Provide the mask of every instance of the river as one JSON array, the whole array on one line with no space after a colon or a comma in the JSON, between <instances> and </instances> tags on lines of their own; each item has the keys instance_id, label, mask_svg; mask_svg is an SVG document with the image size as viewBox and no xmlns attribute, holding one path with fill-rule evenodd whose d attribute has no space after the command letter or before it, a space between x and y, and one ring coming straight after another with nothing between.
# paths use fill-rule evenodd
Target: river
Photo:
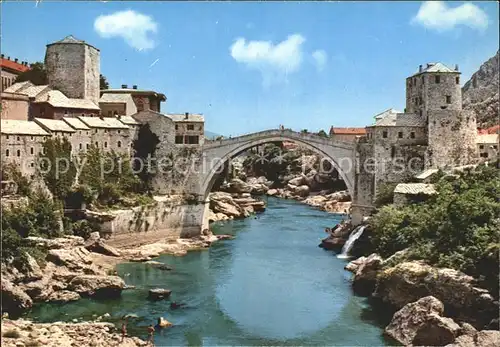
<instances>
[{"instance_id":1,"label":"river","mask_svg":"<svg viewBox=\"0 0 500 347\"><path fill-rule=\"evenodd\" d=\"M242 220L223 222L213 225L214 233L237 235L234 240L221 241L205 251L191 252L185 257L161 256L157 260L172 266L172 271L159 270L142 263L120 264L116 269L127 284L136 286L135 290L124 291L120 299L104 301L84 299L64 305L40 305L29 316L43 322L81 320L89 320L107 312L118 325L124 314L135 314L139 318L130 320L128 328L130 334L146 338L146 326L161 316L174 323L173 327L156 332L155 341L158 346L215 345L313 345L361 346L388 345L382 336L381 312L377 312L362 298L353 295L349 283L351 274L343 269L346 260L336 258L333 253L317 248L321 238L325 237L324 228L336 224L341 216L320 211L294 201L269 198L267 212ZM171 300L185 304L183 308L172 310L169 301L150 302L146 299L148 289L156 287L167 288L173 290Z\"/></svg>"}]
</instances>

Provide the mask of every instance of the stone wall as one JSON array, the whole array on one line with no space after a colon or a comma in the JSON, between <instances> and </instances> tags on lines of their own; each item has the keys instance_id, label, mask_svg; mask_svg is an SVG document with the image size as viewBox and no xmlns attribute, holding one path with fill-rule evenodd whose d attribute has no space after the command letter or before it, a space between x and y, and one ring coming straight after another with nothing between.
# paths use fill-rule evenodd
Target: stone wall
<instances>
[{"instance_id":1,"label":"stone wall","mask_svg":"<svg viewBox=\"0 0 500 347\"><path fill-rule=\"evenodd\" d=\"M7 135L1 134L1 153L2 163L15 163L19 168L21 173L29 178L31 176L36 174L36 166L35 161L38 155L42 152L45 136L15 135Z\"/></svg>"},{"instance_id":2,"label":"stone wall","mask_svg":"<svg viewBox=\"0 0 500 347\"><path fill-rule=\"evenodd\" d=\"M11 93L2 92L0 96L1 102L1 119L27 120L28 120L29 108L29 98L25 95L21 94Z\"/></svg>"},{"instance_id":3,"label":"stone wall","mask_svg":"<svg viewBox=\"0 0 500 347\"><path fill-rule=\"evenodd\" d=\"M70 109L66 108L56 108L45 102L41 103L31 103L30 108L30 115L31 119L34 118L61 119L68 116L74 117L83 116L90 116L98 114L100 112L97 110L81 109L74 108Z\"/></svg>"}]
</instances>

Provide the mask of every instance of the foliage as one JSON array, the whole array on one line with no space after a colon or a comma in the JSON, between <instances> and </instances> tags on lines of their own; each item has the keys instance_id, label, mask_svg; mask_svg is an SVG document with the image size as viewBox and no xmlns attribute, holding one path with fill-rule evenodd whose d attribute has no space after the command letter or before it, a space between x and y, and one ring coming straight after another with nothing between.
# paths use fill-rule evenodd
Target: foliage
<instances>
[{"instance_id":1,"label":"foliage","mask_svg":"<svg viewBox=\"0 0 500 347\"><path fill-rule=\"evenodd\" d=\"M48 83L47 74L44 63L40 62L35 62L30 65L30 69L18 75L16 79L16 83L18 82L29 81L36 85L47 85Z\"/></svg>"},{"instance_id":2,"label":"foliage","mask_svg":"<svg viewBox=\"0 0 500 347\"><path fill-rule=\"evenodd\" d=\"M386 257L397 251L410 247L411 258L424 260L437 266L455 268L479 279L480 283L494 293L498 293L499 246L500 214L500 171L495 167L481 166L476 169L463 172L453 177L442 177L436 184L437 195L426 202L398 208L391 205L382 207L373 217L370 222L373 230L371 241L380 256Z\"/></svg>"},{"instance_id":3,"label":"foliage","mask_svg":"<svg viewBox=\"0 0 500 347\"><path fill-rule=\"evenodd\" d=\"M77 171L71 156L71 143L65 138L53 137L55 138L48 137L43 144L43 150L40 156L40 173L45 183L56 199L64 200L70 191L73 184L74 184Z\"/></svg>"},{"instance_id":4,"label":"foliage","mask_svg":"<svg viewBox=\"0 0 500 347\"><path fill-rule=\"evenodd\" d=\"M302 128L301 133L305 134L309 133L308 130L309 129L303 129Z\"/></svg>"},{"instance_id":5,"label":"foliage","mask_svg":"<svg viewBox=\"0 0 500 347\"><path fill-rule=\"evenodd\" d=\"M319 136L323 137L328 138L329 136L324 130L320 130L317 134Z\"/></svg>"},{"instance_id":6,"label":"foliage","mask_svg":"<svg viewBox=\"0 0 500 347\"><path fill-rule=\"evenodd\" d=\"M110 89L109 88L109 84L105 76L101 74L100 75L100 90Z\"/></svg>"},{"instance_id":7,"label":"foliage","mask_svg":"<svg viewBox=\"0 0 500 347\"><path fill-rule=\"evenodd\" d=\"M261 152L257 153L253 152L245 158L243 165L247 171L251 172L255 176L263 176L272 181L277 181L280 174L283 173L289 164L295 160L298 155L296 152L286 151L276 144L266 144Z\"/></svg>"},{"instance_id":8,"label":"foliage","mask_svg":"<svg viewBox=\"0 0 500 347\"><path fill-rule=\"evenodd\" d=\"M140 161L134 161L134 171L137 172L139 177L143 183L145 188L150 188L152 176L151 172L151 168L148 163L148 158L153 157L155 153L156 148L160 141L157 135L152 132L148 123L140 127L138 135L132 146L134 150L136 158L140 159L141 162L145 164L140 171Z\"/></svg>"},{"instance_id":9,"label":"foliage","mask_svg":"<svg viewBox=\"0 0 500 347\"><path fill-rule=\"evenodd\" d=\"M76 236L79 236L85 238L83 239L87 239L89 238L91 233L97 231L99 231L100 227L99 226L96 222L88 221L90 220L82 219L84 220L79 220L70 224L72 234Z\"/></svg>"},{"instance_id":10,"label":"foliage","mask_svg":"<svg viewBox=\"0 0 500 347\"><path fill-rule=\"evenodd\" d=\"M379 185L377 189L377 193L376 198L374 203L376 207L378 207L389 204L393 203L393 194L395 188L397 184L395 183L384 183Z\"/></svg>"},{"instance_id":11,"label":"foliage","mask_svg":"<svg viewBox=\"0 0 500 347\"><path fill-rule=\"evenodd\" d=\"M31 186L31 181L27 177L23 176L19 169L18 165L14 163L10 163L2 165L1 180L9 180L14 181L17 187L17 194L24 196L28 196L32 193Z\"/></svg>"}]
</instances>

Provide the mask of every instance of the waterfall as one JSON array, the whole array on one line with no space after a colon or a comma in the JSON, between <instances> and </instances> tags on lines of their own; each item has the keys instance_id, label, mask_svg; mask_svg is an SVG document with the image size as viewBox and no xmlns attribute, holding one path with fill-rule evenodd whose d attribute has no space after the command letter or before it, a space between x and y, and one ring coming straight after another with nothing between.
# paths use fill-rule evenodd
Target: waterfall
<instances>
[{"instance_id":1,"label":"waterfall","mask_svg":"<svg viewBox=\"0 0 500 347\"><path fill-rule=\"evenodd\" d=\"M349 257L349 253L353 246L355 242L363 233L366 227L366 225L362 225L355 228L351 234L350 234L348 239L344 245L341 252L342 253L337 256L339 258L347 258Z\"/></svg>"}]
</instances>

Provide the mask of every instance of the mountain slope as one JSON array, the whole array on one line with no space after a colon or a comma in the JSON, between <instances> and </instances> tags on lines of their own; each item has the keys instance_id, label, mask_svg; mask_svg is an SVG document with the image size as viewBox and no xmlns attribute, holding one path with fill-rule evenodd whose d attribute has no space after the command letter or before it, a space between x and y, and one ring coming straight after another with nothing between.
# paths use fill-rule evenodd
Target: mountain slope
<instances>
[{"instance_id":1,"label":"mountain slope","mask_svg":"<svg viewBox=\"0 0 500 347\"><path fill-rule=\"evenodd\" d=\"M483 128L489 127L498 124L499 120L499 56L500 50L497 54L481 65L478 71L474 73L469 81L462 87L463 105L464 110L470 110L476 114L478 127Z\"/></svg>"}]
</instances>

